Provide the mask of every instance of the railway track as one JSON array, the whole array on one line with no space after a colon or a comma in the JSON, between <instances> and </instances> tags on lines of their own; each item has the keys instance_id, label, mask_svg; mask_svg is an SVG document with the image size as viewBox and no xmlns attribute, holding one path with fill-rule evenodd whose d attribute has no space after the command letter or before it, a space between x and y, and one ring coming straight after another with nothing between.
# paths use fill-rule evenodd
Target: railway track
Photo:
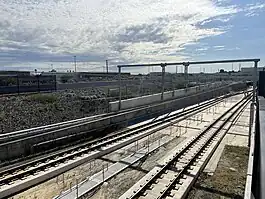
<instances>
[{"instance_id":1,"label":"railway track","mask_svg":"<svg viewBox=\"0 0 265 199\"><path fill-rule=\"evenodd\" d=\"M108 114L102 114L100 115L99 115L88 117L83 118L69 121L59 123L37 127L29 129L21 130L13 132L5 133L0 135L0 143L3 143L12 141L27 137L28 136L30 136L34 134L40 134L51 131L61 129L67 127L73 126L74 125L79 124L99 118L106 116Z\"/></svg>"},{"instance_id":2,"label":"railway track","mask_svg":"<svg viewBox=\"0 0 265 199\"><path fill-rule=\"evenodd\" d=\"M107 116L107 118L116 113L112 113L103 116L96 117L94 120L90 118L81 119L76 121L71 121L68 123L63 123L62 126L59 124L52 125L46 129L45 128L40 128L36 130L34 129L29 131L15 132L7 137L3 136L1 141L1 135L0 138L0 148L7 148L9 144L21 144L21 142L25 143L29 146L26 146L28 151L30 151L31 156L26 156L18 159L14 159L10 162L2 162L2 167L7 164L14 163L18 161L23 161L29 158L38 156L44 153L50 152L51 153L58 150L58 149L63 148L70 147L71 145L75 145L78 143L72 141L67 145L65 144L61 146L62 142L66 142L76 136L80 137L79 142L81 138L83 141L85 137L90 134L90 137L94 131L82 131L79 126L83 126L91 122L95 121L104 120ZM209 101L206 103L202 103L200 107L202 107L203 104L208 105L216 103L232 95L226 95ZM52 138L56 134L62 132L72 130L71 135L61 136L58 138ZM34 144L30 140L38 140L44 140ZM50 148L51 145L60 146L62 147ZM155 122L161 122L164 120L162 119L158 120ZM183 112L188 113L189 109L187 109ZM46 139L42 139L39 137L46 137ZM47 139L47 137L51 137L51 139ZM102 129L107 128L103 126ZM235 94L240 94L240 92L239 92ZM170 116L174 118L174 115ZM117 114L122 114L121 112Z\"/></svg>"},{"instance_id":3,"label":"railway track","mask_svg":"<svg viewBox=\"0 0 265 199\"><path fill-rule=\"evenodd\" d=\"M174 154L166 160L163 165L157 166L152 170L143 178L124 194L119 199L134 199L139 198L144 199L181 198L185 198L199 175L203 170L220 143L228 131L241 114L248 104L251 96L248 95L218 118L204 130L195 137L188 141Z\"/></svg>"},{"instance_id":4,"label":"railway track","mask_svg":"<svg viewBox=\"0 0 265 199\"><path fill-rule=\"evenodd\" d=\"M0 174L0 198L8 197L43 182L93 159L100 157L128 145L153 133L169 126L174 122L178 122L187 118L223 101L225 97L220 98L204 103L196 107L184 110L182 112L170 115L164 118L155 120L149 123L143 125L139 125L134 128L124 130L108 136L73 147L50 154L32 159L25 162L5 168L1 169Z\"/></svg>"},{"instance_id":5,"label":"railway track","mask_svg":"<svg viewBox=\"0 0 265 199\"><path fill-rule=\"evenodd\" d=\"M59 130L64 128L66 128L64 129L77 127L81 125L85 125L92 120L110 117L117 114L122 114L127 112L141 110L153 105L150 105L146 106L134 108L133 108L125 110L122 110L118 112L112 112L95 116L78 119L49 125L23 130L13 132L5 133L0 135L0 143L5 143L10 141L14 141L19 139L26 138L30 136L38 135L39 136L48 132L53 131ZM230 94L226 95L229 96L229 95ZM237 92L240 93L242 92ZM172 100L167 100L170 101Z\"/></svg>"},{"instance_id":6,"label":"railway track","mask_svg":"<svg viewBox=\"0 0 265 199\"><path fill-rule=\"evenodd\" d=\"M0 145L0 162L1 166L6 166L11 161L12 165L16 161L23 161L29 157L35 157L47 151L50 153L67 147L76 145L92 139L106 135L129 124L129 125L146 120L153 117L153 118L168 112L188 106L192 105L196 102L200 102L211 99L212 97L220 94L216 93L225 91L228 87L221 87L216 90L204 91L194 95L184 97L177 99L164 101L160 103L152 104L147 106L139 107L117 112L113 112L99 118L94 119L90 121L81 122L77 124L70 125L53 129L42 130L40 129L36 131L34 130L16 135L12 133L2 139ZM196 98L198 99L193 99L192 97Z\"/></svg>"},{"instance_id":7,"label":"railway track","mask_svg":"<svg viewBox=\"0 0 265 199\"><path fill-rule=\"evenodd\" d=\"M191 114L196 114L199 110L204 110L209 107L219 103L225 99L230 96L225 96L223 97L217 98L213 100L211 100L205 103L201 103L200 106L196 107L191 107L184 110L183 111L172 114L168 114L167 116L160 118L161 117L156 118L150 122L141 125L137 125L136 127L131 128L122 130L107 136L80 144L76 145L73 147L69 147L65 150L59 150L55 152L56 153L51 152L49 157L51 158L67 153L84 148L86 148L90 145L92 145L100 142L106 140L111 139L117 136L125 134L129 132L136 132L133 130L145 130L149 128L154 127L163 123L171 120L175 118L185 116L186 113L188 118ZM43 145L48 142L42 142L40 143L32 146L37 148L42 146ZM4 167L0 168L0 175L1 177L1 172L7 168L9 168L9 165L8 167ZM47 152L49 152L50 151L45 151L45 159L47 156ZM27 159L32 159L32 157L28 157ZM21 166L21 160L18 165ZM43 158L38 158L36 159L40 160ZM49 141L54 143L54 140ZM41 157L41 155L38 156Z\"/></svg>"}]
</instances>

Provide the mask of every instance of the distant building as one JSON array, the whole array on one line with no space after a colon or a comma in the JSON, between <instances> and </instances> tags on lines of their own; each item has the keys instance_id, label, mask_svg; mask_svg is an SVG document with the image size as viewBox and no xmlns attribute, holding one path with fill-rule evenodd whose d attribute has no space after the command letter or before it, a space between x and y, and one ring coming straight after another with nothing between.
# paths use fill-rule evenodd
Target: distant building
<instances>
[{"instance_id":1,"label":"distant building","mask_svg":"<svg viewBox=\"0 0 265 199\"><path fill-rule=\"evenodd\" d=\"M253 73L253 69L255 68L252 67L242 67L241 69L241 73L245 73L246 75L246 73L251 74ZM263 71L265 71L265 67L258 67L258 72Z\"/></svg>"}]
</instances>

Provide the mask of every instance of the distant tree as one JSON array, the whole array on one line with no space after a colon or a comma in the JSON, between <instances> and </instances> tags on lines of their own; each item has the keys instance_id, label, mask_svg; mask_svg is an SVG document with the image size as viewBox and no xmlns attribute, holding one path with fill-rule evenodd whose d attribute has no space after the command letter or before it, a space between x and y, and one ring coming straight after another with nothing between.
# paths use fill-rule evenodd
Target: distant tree
<instances>
[{"instance_id":1,"label":"distant tree","mask_svg":"<svg viewBox=\"0 0 265 199\"><path fill-rule=\"evenodd\" d=\"M49 72L57 72L55 71L57 70L53 69Z\"/></svg>"},{"instance_id":2,"label":"distant tree","mask_svg":"<svg viewBox=\"0 0 265 199\"><path fill-rule=\"evenodd\" d=\"M220 73L225 73L225 70L224 69L220 69Z\"/></svg>"}]
</instances>

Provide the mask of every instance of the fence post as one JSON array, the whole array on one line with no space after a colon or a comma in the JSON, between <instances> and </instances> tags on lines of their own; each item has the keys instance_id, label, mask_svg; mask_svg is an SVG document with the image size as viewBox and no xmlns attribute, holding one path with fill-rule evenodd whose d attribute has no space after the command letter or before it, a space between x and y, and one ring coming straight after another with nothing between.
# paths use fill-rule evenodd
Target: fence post
<instances>
[{"instance_id":1,"label":"fence post","mask_svg":"<svg viewBox=\"0 0 265 199\"><path fill-rule=\"evenodd\" d=\"M57 86L56 75L54 75L54 79L55 89L53 90L57 91Z\"/></svg>"},{"instance_id":2,"label":"fence post","mask_svg":"<svg viewBox=\"0 0 265 199\"><path fill-rule=\"evenodd\" d=\"M126 96L126 100L128 97L127 85L125 85L125 87L126 91L125 89L126 95L125 93Z\"/></svg>"},{"instance_id":3,"label":"fence post","mask_svg":"<svg viewBox=\"0 0 265 199\"><path fill-rule=\"evenodd\" d=\"M38 74L36 77L37 77L37 80L38 92L40 92L40 81L39 83L40 79Z\"/></svg>"},{"instance_id":4,"label":"fence post","mask_svg":"<svg viewBox=\"0 0 265 199\"><path fill-rule=\"evenodd\" d=\"M104 163L102 166L102 178L103 180L102 181L104 182Z\"/></svg>"},{"instance_id":5,"label":"fence post","mask_svg":"<svg viewBox=\"0 0 265 199\"><path fill-rule=\"evenodd\" d=\"M78 179L76 179L76 197L77 199L79 194L78 191Z\"/></svg>"},{"instance_id":6,"label":"fence post","mask_svg":"<svg viewBox=\"0 0 265 199\"><path fill-rule=\"evenodd\" d=\"M20 93L19 90L19 76L17 74L17 93L19 94Z\"/></svg>"}]
</instances>

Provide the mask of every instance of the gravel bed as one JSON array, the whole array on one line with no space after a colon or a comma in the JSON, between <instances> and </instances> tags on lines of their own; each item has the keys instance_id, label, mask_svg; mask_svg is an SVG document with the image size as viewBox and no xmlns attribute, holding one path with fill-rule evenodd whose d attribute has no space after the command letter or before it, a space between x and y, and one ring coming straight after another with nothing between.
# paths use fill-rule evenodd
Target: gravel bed
<instances>
[{"instance_id":1,"label":"gravel bed","mask_svg":"<svg viewBox=\"0 0 265 199\"><path fill-rule=\"evenodd\" d=\"M26 95L16 96L10 96L0 97L0 133L4 133L44 125L75 119L102 113L107 111L106 106L107 108L108 102L106 99L106 94L99 89L91 88L93 89L88 89L70 90L62 92L50 93L46 93Z\"/></svg>"},{"instance_id":2,"label":"gravel bed","mask_svg":"<svg viewBox=\"0 0 265 199\"><path fill-rule=\"evenodd\" d=\"M244 147L232 146L226 145L219 162L216 170L212 176L210 176L205 173L201 174L198 179L193 188L189 194L188 199L226 199L230 198L237 199L243 199L246 179L247 174L248 156L248 148Z\"/></svg>"}]
</instances>

